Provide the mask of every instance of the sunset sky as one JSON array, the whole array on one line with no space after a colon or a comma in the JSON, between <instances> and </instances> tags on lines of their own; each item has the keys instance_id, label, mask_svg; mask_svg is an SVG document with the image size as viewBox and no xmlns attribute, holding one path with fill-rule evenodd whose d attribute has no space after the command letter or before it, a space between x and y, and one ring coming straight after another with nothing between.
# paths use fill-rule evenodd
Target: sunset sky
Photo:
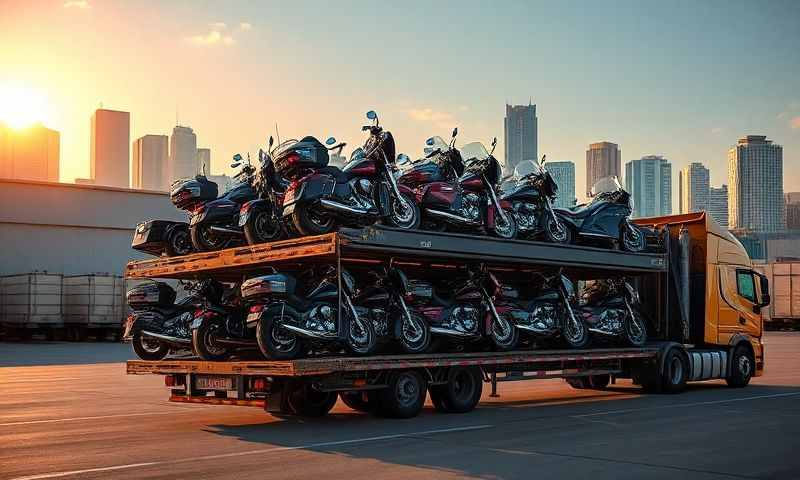
<instances>
[{"instance_id":1,"label":"sunset sky","mask_svg":"<svg viewBox=\"0 0 800 480\"><path fill-rule=\"evenodd\" d=\"M223 171L234 152L255 153L278 124L282 138L311 134L348 141L346 153L364 142L361 126L365 110L377 109L383 125L394 132L400 151L420 155L425 138L459 127L462 143L498 137L502 153L504 102L538 104L540 151L551 159L576 161L578 193L584 183L585 151L589 143L608 139L621 145L623 162L649 154L663 154L673 162L673 184L677 192L677 170L693 160L703 162L712 169L712 184L727 183L726 151L740 136L762 133L784 146L785 190L800 192L800 5L798 1L631 2L434 2L302 2L34 0L0 0L0 91L33 91L43 124L61 132L61 180L89 175L89 118L97 105L131 112L131 140L145 134L169 134L177 119L196 130L199 146L211 148L214 173Z\"/></svg>"}]
</instances>

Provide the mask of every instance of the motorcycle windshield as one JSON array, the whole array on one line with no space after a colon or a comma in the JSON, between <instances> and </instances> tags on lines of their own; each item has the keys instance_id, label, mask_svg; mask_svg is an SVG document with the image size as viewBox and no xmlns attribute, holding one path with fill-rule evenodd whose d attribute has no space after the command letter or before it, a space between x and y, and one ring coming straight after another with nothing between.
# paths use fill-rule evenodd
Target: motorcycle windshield
<instances>
[{"instance_id":1,"label":"motorcycle windshield","mask_svg":"<svg viewBox=\"0 0 800 480\"><path fill-rule=\"evenodd\" d=\"M449 144L443 140L441 136L436 136L431 138L426 142L426 146L424 149L425 156L437 150L444 152L449 150Z\"/></svg>"},{"instance_id":2,"label":"motorcycle windshield","mask_svg":"<svg viewBox=\"0 0 800 480\"><path fill-rule=\"evenodd\" d=\"M484 160L489 158L489 153L481 142L473 142L463 146L460 151L463 158L465 162L470 162L478 160Z\"/></svg>"},{"instance_id":3,"label":"motorcycle windshield","mask_svg":"<svg viewBox=\"0 0 800 480\"><path fill-rule=\"evenodd\" d=\"M525 186L536 179L542 171L542 169L537 161L533 160L528 160L519 163L515 168L512 174L503 178L501 181L501 189L504 191L511 191Z\"/></svg>"},{"instance_id":4,"label":"motorcycle windshield","mask_svg":"<svg viewBox=\"0 0 800 480\"><path fill-rule=\"evenodd\" d=\"M592 200L593 202L606 200L612 194L618 193L623 193L625 196L612 196L612 198L616 198L621 201L628 204L629 208L633 209L634 207L633 199L624 189L616 176L607 176L596 181L591 190Z\"/></svg>"}]
</instances>

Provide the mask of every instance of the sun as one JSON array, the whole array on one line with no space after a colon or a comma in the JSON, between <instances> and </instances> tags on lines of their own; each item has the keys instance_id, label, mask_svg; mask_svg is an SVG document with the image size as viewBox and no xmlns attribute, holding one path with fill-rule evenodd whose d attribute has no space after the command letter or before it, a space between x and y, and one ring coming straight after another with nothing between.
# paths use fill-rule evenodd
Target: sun
<instances>
[{"instance_id":1,"label":"sun","mask_svg":"<svg viewBox=\"0 0 800 480\"><path fill-rule=\"evenodd\" d=\"M0 84L0 121L5 123L13 128L19 129L28 127L38 122L49 122L49 109L44 95L37 91L23 86Z\"/></svg>"}]
</instances>

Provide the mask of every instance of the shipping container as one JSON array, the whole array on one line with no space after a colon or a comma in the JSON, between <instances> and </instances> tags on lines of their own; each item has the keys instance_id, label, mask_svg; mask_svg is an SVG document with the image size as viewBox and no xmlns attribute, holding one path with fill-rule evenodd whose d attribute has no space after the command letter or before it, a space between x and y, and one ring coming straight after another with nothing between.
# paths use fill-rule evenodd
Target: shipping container
<instances>
[{"instance_id":1,"label":"shipping container","mask_svg":"<svg viewBox=\"0 0 800 480\"><path fill-rule=\"evenodd\" d=\"M62 288L63 275L59 274L54 274L34 272L25 274L9 275L0 277L0 293L2 309L0 313L0 323L7 327L31 329L42 328L57 328L63 326Z\"/></svg>"},{"instance_id":2,"label":"shipping container","mask_svg":"<svg viewBox=\"0 0 800 480\"><path fill-rule=\"evenodd\" d=\"M105 274L91 274L85 275L65 276L63 280L64 323L71 326L78 326L92 328L121 327L126 314L124 306L124 281L121 276Z\"/></svg>"}]
</instances>

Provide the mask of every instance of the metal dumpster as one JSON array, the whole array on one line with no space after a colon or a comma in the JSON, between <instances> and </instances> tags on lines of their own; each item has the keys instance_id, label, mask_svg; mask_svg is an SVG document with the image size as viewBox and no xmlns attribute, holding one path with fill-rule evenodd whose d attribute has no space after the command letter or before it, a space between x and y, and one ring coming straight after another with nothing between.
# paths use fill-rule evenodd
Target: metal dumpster
<instances>
[{"instance_id":1,"label":"metal dumpster","mask_svg":"<svg viewBox=\"0 0 800 480\"><path fill-rule=\"evenodd\" d=\"M63 326L62 291L62 285L63 275L37 272L24 274L0 276L0 309L0 323L7 327L32 329L41 328L57 328Z\"/></svg>"}]
</instances>

